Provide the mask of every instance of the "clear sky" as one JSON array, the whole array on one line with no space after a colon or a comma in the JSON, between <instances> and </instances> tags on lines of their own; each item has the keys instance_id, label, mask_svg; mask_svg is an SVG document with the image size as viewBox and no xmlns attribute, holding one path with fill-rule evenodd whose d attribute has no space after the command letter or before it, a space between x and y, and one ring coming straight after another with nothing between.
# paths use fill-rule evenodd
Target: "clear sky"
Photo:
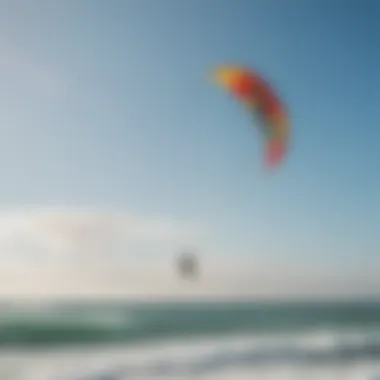
<instances>
[{"instance_id":1,"label":"clear sky","mask_svg":"<svg viewBox=\"0 0 380 380\"><path fill-rule=\"evenodd\" d=\"M380 51L378 47L380 3L375 0L265 0L192 0L29 1L3 0L0 6L0 100L3 106L0 115L0 168L2 175L0 199L3 210L3 261L16 256L23 260L36 253L58 251L64 256L85 255L77 239L101 247L96 238L107 235L108 245L103 251L109 252L115 224L133 226L133 239L118 245L118 256L143 257L154 263L171 260L174 251L188 246L196 248L215 265L215 261L236 262L250 260L274 267L281 265L308 268L322 267L340 274L379 264L380 192L379 151ZM290 112L292 131L291 147L285 163L274 175L267 175L262 169L260 139L247 114L231 97L209 82L208 73L214 66L226 62L237 62L252 66L269 78L282 96ZM116 229L123 238L125 230Z\"/></svg>"}]
</instances>

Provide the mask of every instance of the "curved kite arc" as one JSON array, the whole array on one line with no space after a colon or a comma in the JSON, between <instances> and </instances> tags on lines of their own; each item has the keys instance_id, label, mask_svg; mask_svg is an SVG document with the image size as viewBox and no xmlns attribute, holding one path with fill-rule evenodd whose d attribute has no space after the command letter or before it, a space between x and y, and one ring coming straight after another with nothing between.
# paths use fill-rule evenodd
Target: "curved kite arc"
<instances>
[{"instance_id":1,"label":"curved kite arc","mask_svg":"<svg viewBox=\"0 0 380 380\"><path fill-rule=\"evenodd\" d=\"M289 135L289 122L287 113L283 104L268 82L252 69L248 69L242 66L234 65L228 65L224 66L220 66L213 70L212 75L213 81L217 83L231 93L251 112L258 115L260 122L260 128L265 140L265 163L270 167L276 166L282 162L287 151Z\"/></svg>"}]
</instances>

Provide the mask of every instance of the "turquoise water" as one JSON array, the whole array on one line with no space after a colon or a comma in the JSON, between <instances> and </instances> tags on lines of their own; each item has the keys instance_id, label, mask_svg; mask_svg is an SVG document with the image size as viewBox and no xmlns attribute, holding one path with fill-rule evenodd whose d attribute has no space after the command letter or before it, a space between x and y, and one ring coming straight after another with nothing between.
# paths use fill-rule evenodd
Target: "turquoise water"
<instances>
[{"instance_id":1,"label":"turquoise water","mask_svg":"<svg viewBox=\"0 0 380 380\"><path fill-rule=\"evenodd\" d=\"M354 368L362 368L353 379L373 379L380 363L380 302L215 302L179 303L82 302L30 304L0 304L0 377L14 380L29 379L49 380L58 378L64 380L115 380L196 376L207 379L211 376L225 376L232 371L231 377L238 380L245 370L250 378L262 378L264 372L273 379L287 378L305 371L305 376L324 379L346 379L355 373Z\"/></svg>"}]
</instances>

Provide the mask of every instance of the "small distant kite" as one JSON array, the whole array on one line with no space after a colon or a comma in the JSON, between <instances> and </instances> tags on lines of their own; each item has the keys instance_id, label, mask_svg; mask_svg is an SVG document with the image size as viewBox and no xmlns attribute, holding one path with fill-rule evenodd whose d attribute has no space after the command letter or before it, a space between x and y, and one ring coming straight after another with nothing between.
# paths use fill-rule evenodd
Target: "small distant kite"
<instances>
[{"instance_id":1,"label":"small distant kite","mask_svg":"<svg viewBox=\"0 0 380 380\"><path fill-rule=\"evenodd\" d=\"M260 128L265 140L265 160L266 164L272 167L278 165L283 159L287 150L287 146L289 133L289 123L287 114L284 107L271 87L264 79L252 70L238 66L222 66L215 69L212 74L213 80L225 88L230 92L241 102L245 105L248 110L258 115L260 122Z\"/></svg>"},{"instance_id":2,"label":"small distant kite","mask_svg":"<svg viewBox=\"0 0 380 380\"><path fill-rule=\"evenodd\" d=\"M199 271L199 265L197 259L195 255L191 253L184 253L179 257L178 262L178 268L179 274L182 278L187 279L194 279L198 277Z\"/></svg>"}]
</instances>

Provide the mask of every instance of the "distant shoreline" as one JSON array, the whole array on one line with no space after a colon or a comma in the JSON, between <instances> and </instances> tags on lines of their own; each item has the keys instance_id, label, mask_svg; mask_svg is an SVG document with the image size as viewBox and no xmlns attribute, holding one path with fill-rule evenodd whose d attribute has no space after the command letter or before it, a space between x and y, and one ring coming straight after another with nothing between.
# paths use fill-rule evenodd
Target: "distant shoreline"
<instances>
[{"instance_id":1,"label":"distant shoreline","mask_svg":"<svg viewBox=\"0 0 380 380\"><path fill-rule=\"evenodd\" d=\"M116 304L122 303L133 304L232 304L236 305L241 304L262 304L269 305L292 304L341 304L380 303L380 296L374 297L325 296L301 297L254 297L182 297L166 297L168 296L146 297L98 296L61 296L57 297L37 296L0 296L0 306L6 304L6 305L13 304L17 305L28 304Z\"/></svg>"}]
</instances>

